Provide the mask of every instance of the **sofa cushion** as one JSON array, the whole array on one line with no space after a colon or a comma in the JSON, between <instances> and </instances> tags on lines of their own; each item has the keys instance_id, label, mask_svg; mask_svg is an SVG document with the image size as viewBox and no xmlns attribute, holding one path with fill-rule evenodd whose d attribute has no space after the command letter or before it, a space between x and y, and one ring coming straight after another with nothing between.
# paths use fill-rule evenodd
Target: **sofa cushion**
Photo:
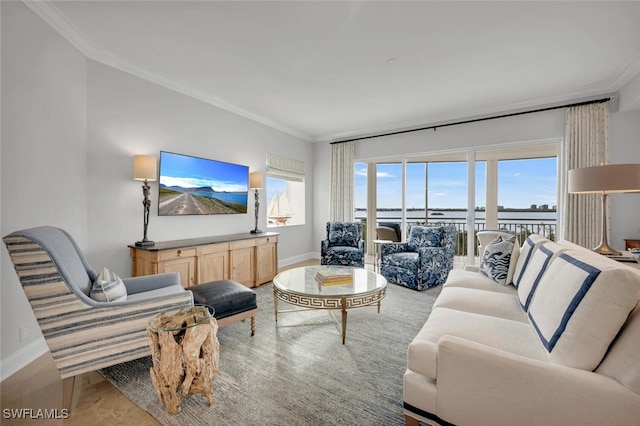
<instances>
[{"instance_id":1,"label":"sofa cushion","mask_svg":"<svg viewBox=\"0 0 640 426\"><path fill-rule=\"evenodd\" d=\"M433 308L441 307L445 308L454 309L466 312L492 316L519 322L530 323L527 314L523 310L519 302L515 287L509 286L512 291L511 294L477 289L454 287L448 287L444 288L434 303ZM498 287L498 285L494 283L494 286Z\"/></svg>"},{"instance_id":2,"label":"sofa cushion","mask_svg":"<svg viewBox=\"0 0 640 426\"><path fill-rule=\"evenodd\" d=\"M510 294L514 294L514 287L510 286L503 286L499 285L489 278L484 275L477 272L457 269L454 269L449 272L444 288L450 287L476 289L480 290Z\"/></svg>"},{"instance_id":3,"label":"sofa cushion","mask_svg":"<svg viewBox=\"0 0 640 426\"><path fill-rule=\"evenodd\" d=\"M519 253L519 246L516 237L504 238L500 236L487 244L482 255L479 271L496 282L501 285L509 285L512 281L514 266L511 266L518 260L513 261L514 253Z\"/></svg>"},{"instance_id":4,"label":"sofa cushion","mask_svg":"<svg viewBox=\"0 0 640 426\"><path fill-rule=\"evenodd\" d=\"M532 359L546 361L547 355L536 333L529 323L509 320L487 315L466 312L442 307L433 309L427 321L408 347L408 369L436 380L437 365L438 343L442 336L449 335L486 345L490 347Z\"/></svg>"},{"instance_id":5,"label":"sofa cushion","mask_svg":"<svg viewBox=\"0 0 640 426\"><path fill-rule=\"evenodd\" d=\"M517 287L524 271L534 252L543 244L550 241L550 240L543 237L537 234L532 234L526 239L521 248L518 259L515 266L513 280L514 285Z\"/></svg>"},{"instance_id":6,"label":"sofa cushion","mask_svg":"<svg viewBox=\"0 0 640 426\"><path fill-rule=\"evenodd\" d=\"M330 246L337 246L358 247L360 236L359 224L351 222L334 222L330 224L329 229L328 238Z\"/></svg>"},{"instance_id":7,"label":"sofa cushion","mask_svg":"<svg viewBox=\"0 0 640 426\"><path fill-rule=\"evenodd\" d=\"M567 366L591 371L597 367L615 337L640 299L640 287L633 271L621 267L609 259L583 255L579 252L571 250L566 253L561 253L550 265L538 284L529 307L529 318L549 355L549 361Z\"/></svg>"},{"instance_id":8,"label":"sofa cushion","mask_svg":"<svg viewBox=\"0 0 640 426\"><path fill-rule=\"evenodd\" d=\"M412 226L407 243L409 250L417 252L420 247L439 247L442 245L443 233L442 227Z\"/></svg>"},{"instance_id":9,"label":"sofa cushion","mask_svg":"<svg viewBox=\"0 0 640 426\"><path fill-rule=\"evenodd\" d=\"M533 253L522 272L520 280L517 288L520 301L524 310L527 311L540 280L551 262L558 254L566 249L554 242L546 242L537 249Z\"/></svg>"}]
</instances>

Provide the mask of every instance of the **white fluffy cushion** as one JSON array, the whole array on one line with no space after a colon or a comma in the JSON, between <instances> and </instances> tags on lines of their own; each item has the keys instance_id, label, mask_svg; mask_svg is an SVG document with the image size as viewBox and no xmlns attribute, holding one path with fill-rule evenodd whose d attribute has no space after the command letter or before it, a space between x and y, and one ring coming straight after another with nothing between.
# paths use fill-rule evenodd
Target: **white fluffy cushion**
<instances>
[{"instance_id":1,"label":"white fluffy cushion","mask_svg":"<svg viewBox=\"0 0 640 426\"><path fill-rule=\"evenodd\" d=\"M481 259L479 271L500 285L507 285L512 283L513 272L515 267L511 265L517 263L517 257L514 262L514 253L519 253L519 246L515 235L509 238L499 236L488 244L485 248Z\"/></svg>"},{"instance_id":2,"label":"white fluffy cushion","mask_svg":"<svg viewBox=\"0 0 640 426\"><path fill-rule=\"evenodd\" d=\"M97 301L104 302L112 302L127 299L127 293L126 288L121 278L114 273L110 272L107 268L103 268L93 284L90 294L91 298Z\"/></svg>"},{"instance_id":3,"label":"white fluffy cushion","mask_svg":"<svg viewBox=\"0 0 640 426\"><path fill-rule=\"evenodd\" d=\"M589 256L583 257L578 253L572 251L567 253L561 253L549 266L547 271L539 282L529 308L529 318L549 355L549 361L567 366L591 371L596 368L606 353L611 343L640 299L640 288L632 271L610 263L609 259Z\"/></svg>"},{"instance_id":4,"label":"white fluffy cushion","mask_svg":"<svg viewBox=\"0 0 640 426\"><path fill-rule=\"evenodd\" d=\"M551 241L537 234L532 234L524 242L521 249L516 263L515 263L513 275L513 282L516 288L519 286L519 282L526 267L534 252L543 244Z\"/></svg>"},{"instance_id":5,"label":"white fluffy cushion","mask_svg":"<svg viewBox=\"0 0 640 426\"><path fill-rule=\"evenodd\" d=\"M541 245L538 249L534 251L522 272L517 287L519 300L524 310L527 311L539 282L545 273L550 263L558 254L566 249L556 243L550 241Z\"/></svg>"}]
</instances>

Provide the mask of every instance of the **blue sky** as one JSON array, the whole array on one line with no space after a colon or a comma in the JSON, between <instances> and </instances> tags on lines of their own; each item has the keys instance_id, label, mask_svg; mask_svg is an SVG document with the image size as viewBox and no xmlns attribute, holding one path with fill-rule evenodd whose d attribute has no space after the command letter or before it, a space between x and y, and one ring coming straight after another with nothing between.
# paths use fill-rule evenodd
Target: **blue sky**
<instances>
[{"instance_id":1,"label":"blue sky","mask_svg":"<svg viewBox=\"0 0 640 426\"><path fill-rule=\"evenodd\" d=\"M556 173L556 158L526 160L507 160L499 162L498 173L498 204L510 208L528 208L533 204L547 204L551 207L557 204ZM429 163L429 185L428 202L430 208L467 208L467 170L466 163ZM377 172L378 180L378 191L377 196L379 208L401 208L401 163L379 164ZM407 163L407 208L425 208L425 165L421 163ZM366 208L366 165L358 162L355 169L355 205L359 208ZM486 168L484 162L476 162L476 206L485 206L485 184Z\"/></svg>"},{"instance_id":2,"label":"blue sky","mask_svg":"<svg viewBox=\"0 0 640 426\"><path fill-rule=\"evenodd\" d=\"M240 165L201 158L166 152L160 152L160 183L169 186L180 186L184 188L205 187L211 187L216 191L239 192L248 192L248 166Z\"/></svg>"}]
</instances>

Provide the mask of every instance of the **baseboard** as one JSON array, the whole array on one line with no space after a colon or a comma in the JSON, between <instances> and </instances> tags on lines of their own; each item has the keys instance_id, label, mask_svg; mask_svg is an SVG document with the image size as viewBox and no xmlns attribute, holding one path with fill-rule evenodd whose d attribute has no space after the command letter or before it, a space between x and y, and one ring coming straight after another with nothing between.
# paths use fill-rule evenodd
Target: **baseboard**
<instances>
[{"instance_id":1,"label":"baseboard","mask_svg":"<svg viewBox=\"0 0 640 426\"><path fill-rule=\"evenodd\" d=\"M43 337L40 337L7 357L7 358L0 360L0 381L3 381L29 364L48 351L49 349Z\"/></svg>"},{"instance_id":2,"label":"baseboard","mask_svg":"<svg viewBox=\"0 0 640 426\"><path fill-rule=\"evenodd\" d=\"M278 266L283 267L291 265L297 263L309 260L310 259L320 259L320 253L310 252L308 253L299 255L291 257L284 259L279 259Z\"/></svg>"}]
</instances>

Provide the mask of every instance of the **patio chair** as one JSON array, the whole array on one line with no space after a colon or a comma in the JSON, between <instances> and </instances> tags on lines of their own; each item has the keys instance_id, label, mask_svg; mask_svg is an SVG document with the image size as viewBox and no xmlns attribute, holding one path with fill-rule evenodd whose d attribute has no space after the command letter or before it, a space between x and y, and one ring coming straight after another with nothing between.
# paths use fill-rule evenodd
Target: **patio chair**
<instances>
[{"instance_id":1,"label":"patio chair","mask_svg":"<svg viewBox=\"0 0 640 426\"><path fill-rule=\"evenodd\" d=\"M45 226L13 232L3 238L19 279L30 304L63 382L63 405L71 409L76 375L150 355L147 327L150 317L160 312L193 306L192 293L181 286L178 273L172 273L120 279L126 289L126 299L115 301L96 301L89 296L98 276L70 235L62 229Z\"/></svg>"},{"instance_id":2,"label":"patio chair","mask_svg":"<svg viewBox=\"0 0 640 426\"><path fill-rule=\"evenodd\" d=\"M380 250L381 264L381 273L389 282L417 290L424 290L444 283L453 265L455 246L456 228L451 226L430 227L424 226L412 226L407 241L403 243L389 243L381 244Z\"/></svg>"},{"instance_id":3,"label":"patio chair","mask_svg":"<svg viewBox=\"0 0 640 426\"><path fill-rule=\"evenodd\" d=\"M327 222L326 226L327 236L321 243L321 265L334 265L347 266L364 267L364 240L362 239L361 224L357 222Z\"/></svg>"}]
</instances>

